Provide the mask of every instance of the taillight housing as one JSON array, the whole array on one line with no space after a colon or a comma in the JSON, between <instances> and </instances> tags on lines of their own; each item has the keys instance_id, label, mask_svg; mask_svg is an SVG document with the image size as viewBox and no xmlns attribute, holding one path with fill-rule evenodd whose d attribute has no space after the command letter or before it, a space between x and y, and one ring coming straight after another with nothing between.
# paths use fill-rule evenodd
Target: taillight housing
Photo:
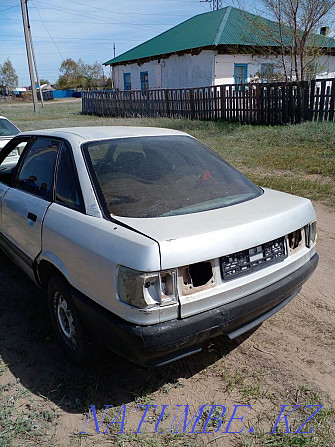
<instances>
[{"instance_id":1,"label":"taillight housing","mask_svg":"<svg viewBox=\"0 0 335 447\"><path fill-rule=\"evenodd\" d=\"M309 248L315 244L316 243L317 235L316 224L316 220L314 220L306 226L305 227L306 246Z\"/></svg>"},{"instance_id":2,"label":"taillight housing","mask_svg":"<svg viewBox=\"0 0 335 447\"><path fill-rule=\"evenodd\" d=\"M118 271L118 286L117 291L119 299L123 302L132 306L142 309L150 308L160 306L165 306L177 303L177 293L176 280L177 274L175 269L156 272L143 272L131 269L124 266L119 266Z\"/></svg>"}]
</instances>

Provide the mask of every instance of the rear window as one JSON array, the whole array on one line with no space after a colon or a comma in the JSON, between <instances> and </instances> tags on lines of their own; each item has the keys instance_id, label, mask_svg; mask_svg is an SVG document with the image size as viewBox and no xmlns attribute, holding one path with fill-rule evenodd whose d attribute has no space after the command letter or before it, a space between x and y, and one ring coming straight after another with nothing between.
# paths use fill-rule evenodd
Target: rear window
<instances>
[{"instance_id":1,"label":"rear window","mask_svg":"<svg viewBox=\"0 0 335 447\"><path fill-rule=\"evenodd\" d=\"M93 178L97 188L101 193L109 213L117 216L145 218L170 216L200 212L228 206L250 200L261 195L262 191L230 165L198 141L188 136L158 136L115 139L91 142L84 145L84 153Z\"/></svg>"}]
</instances>

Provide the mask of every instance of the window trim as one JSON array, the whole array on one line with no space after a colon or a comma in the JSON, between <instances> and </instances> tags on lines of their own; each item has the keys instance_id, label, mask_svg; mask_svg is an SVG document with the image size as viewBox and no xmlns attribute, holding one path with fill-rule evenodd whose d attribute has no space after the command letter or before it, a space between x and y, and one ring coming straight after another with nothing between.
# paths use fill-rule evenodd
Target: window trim
<instances>
[{"instance_id":1,"label":"window trim","mask_svg":"<svg viewBox=\"0 0 335 447\"><path fill-rule=\"evenodd\" d=\"M129 72L127 72L123 74L124 87L124 91L129 91L131 90L131 73ZM127 82L127 78L129 77L129 82ZM128 85L130 88L127 88Z\"/></svg>"},{"instance_id":2,"label":"window trim","mask_svg":"<svg viewBox=\"0 0 335 447\"><path fill-rule=\"evenodd\" d=\"M23 157L27 147L29 147L34 140L34 137L28 136L24 137L14 137L11 141L6 144L7 148L5 151L1 148L0 165L2 164L2 163L10 153L12 150L16 149L18 145L24 142L26 142L26 144L20 157L15 167L13 168L11 180L8 184L0 181L0 183L6 184L8 187L12 188L14 183L16 180L18 170L22 162L22 157Z\"/></svg>"},{"instance_id":3,"label":"window trim","mask_svg":"<svg viewBox=\"0 0 335 447\"><path fill-rule=\"evenodd\" d=\"M16 189L40 198L50 203L54 203L55 181L55 171L59 154L60 148L62 143L62 139L58 137L47 136L43 135L39 136L40 135L33 135L26 145L22 153L18 163L16 167L16 171L12 181L11 188ZM51 139L56 140L61 142L57 150L57 154L55 164L53 178L52 197L50 200L44 198L29 191L25 191L19 188L17 188L18 176L25 159L26 159L27 153L31 147L38 139Z\"/></svg>"},{"instance_id":4,"label":"window trim","mask_svg":"<svg viewBox=\"0 0 335 447\"><path fill-rule=\"evenodd\" d=\"M142 93L147 92L148 89L149 91L149 80L148 71L142 71L144 72L140 72L141 89ZM147 75L147 87L143 87L146 85L146 83L144 83L144 81L143 77Z\"/></svg>"},{"instance_id":5,"label":"window trim","mask_svg":"<svg viewBox=\"0 0 335 447\"><path fill-rule=\"evenodd\" d=\"M81 144L81 149L87 172L97 200L104 219L120 224L127 227L129 226L118 219L124 219L124 216L119 216L118 214L114 214L109 211L105 197L102 190L96 173L89 154L89 145L92 143L113 140L113 141L122 140L124 137L116 137L118 138L113 138L97 140L91 140ZM202 143L199 140L195 139L205 150L215 158L223 162L231 168L237 174L241 175L259 191L259 196L263 195L264 190L253 182L241 172L232 165L213 150ZM149 136L141 135L143 136L125 137L125 139L135 139L152 138ZM186 135L175 135L182 138L193 139L193 137ZM153 137L164 137L164 135L157 135ZM152 217L139 217L145 219L149 219ZM136 231L141 234L141 231ZM205 212L205 210L200 211L201 212ZM242 201L238 203L244 203Z\"/></svg>"},{"instance_id":6,"label":"window trim","mask_svg":"<svg viewBox=\"0 0 335 447\"><path fill-rule=\"evenodd\" d=\"M56 162L54 174L54 183L53 198L53 202L59 205L72 210L77 211L81 213L87 215L86 211L85 202L83 196L76 165L74 158L73 153L72 147L68 140L62 139L61 144ZM74 181L78 192L80 204L80 209L74 208L64 203L57 200L56 198L57 182L57 178L60 161L61 152L64 146L67 146L67 151L68 149L70 155L71 163L74 173Z\"/></svg>"},{"instance_id":7,"label":"window trim","mask_svg":"<svg viewBox=\"0 0 335 447\"><path fill-rule=\"evenodd\" d=\"M248 63L234 63L234 84L243 85L247 84L248 82ZM236 79L235 72L235 68L239 68L237 67L244 67L245 69L245 73L244 82L242 84L238 84L236 81L235 83Z\"/></svg>"}]
</instances>

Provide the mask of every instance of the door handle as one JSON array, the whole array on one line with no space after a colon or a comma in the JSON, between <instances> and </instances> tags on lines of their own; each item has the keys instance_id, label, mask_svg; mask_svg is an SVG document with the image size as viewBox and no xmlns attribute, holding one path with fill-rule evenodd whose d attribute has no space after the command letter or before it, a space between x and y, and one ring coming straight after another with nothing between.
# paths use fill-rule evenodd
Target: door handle
<instances>
[{"instance_id":1,"label":"door handle","mask_svg":"<svg viewBox=\"0 0 335 447\"><path fill-rule=\"evenodd\" d=\"M34 214L30 212L28 212L27 217L29 219L34 222L36 222L37 218L38 217Z\"/></svg>"}]
</instances>

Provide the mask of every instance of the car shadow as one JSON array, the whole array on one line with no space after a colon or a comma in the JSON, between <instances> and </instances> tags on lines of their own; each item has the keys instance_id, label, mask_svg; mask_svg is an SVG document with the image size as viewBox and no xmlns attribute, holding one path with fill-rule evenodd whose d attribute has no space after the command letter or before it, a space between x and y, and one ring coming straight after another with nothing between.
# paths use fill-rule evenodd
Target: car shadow
<instances>
[{"instance_id":1,"label":"car shadow","mask_svg":"<svg viewBox=\"0 0 335 447\"><path fill-rule=\"evenodd\" d=\"M86 412L90 405L94 404L98 410L106 404L116 406L127 403L146 396L167 384L176 385L181 378L190 378L228 354L238 346L250 333L234 342L223 336L213 339L202 352L161 367L149 369L143 368L108 351L103 353L99 361L77 366L68 361L59 346L50 324L47 303L44 292L37 288L4 254L0 252L0 355L14 377L20 380L23 386L35 394L48 399L67 412L78 413ZM3 386L3 375L0 382Z\"/></svg>"}]
</instances>

